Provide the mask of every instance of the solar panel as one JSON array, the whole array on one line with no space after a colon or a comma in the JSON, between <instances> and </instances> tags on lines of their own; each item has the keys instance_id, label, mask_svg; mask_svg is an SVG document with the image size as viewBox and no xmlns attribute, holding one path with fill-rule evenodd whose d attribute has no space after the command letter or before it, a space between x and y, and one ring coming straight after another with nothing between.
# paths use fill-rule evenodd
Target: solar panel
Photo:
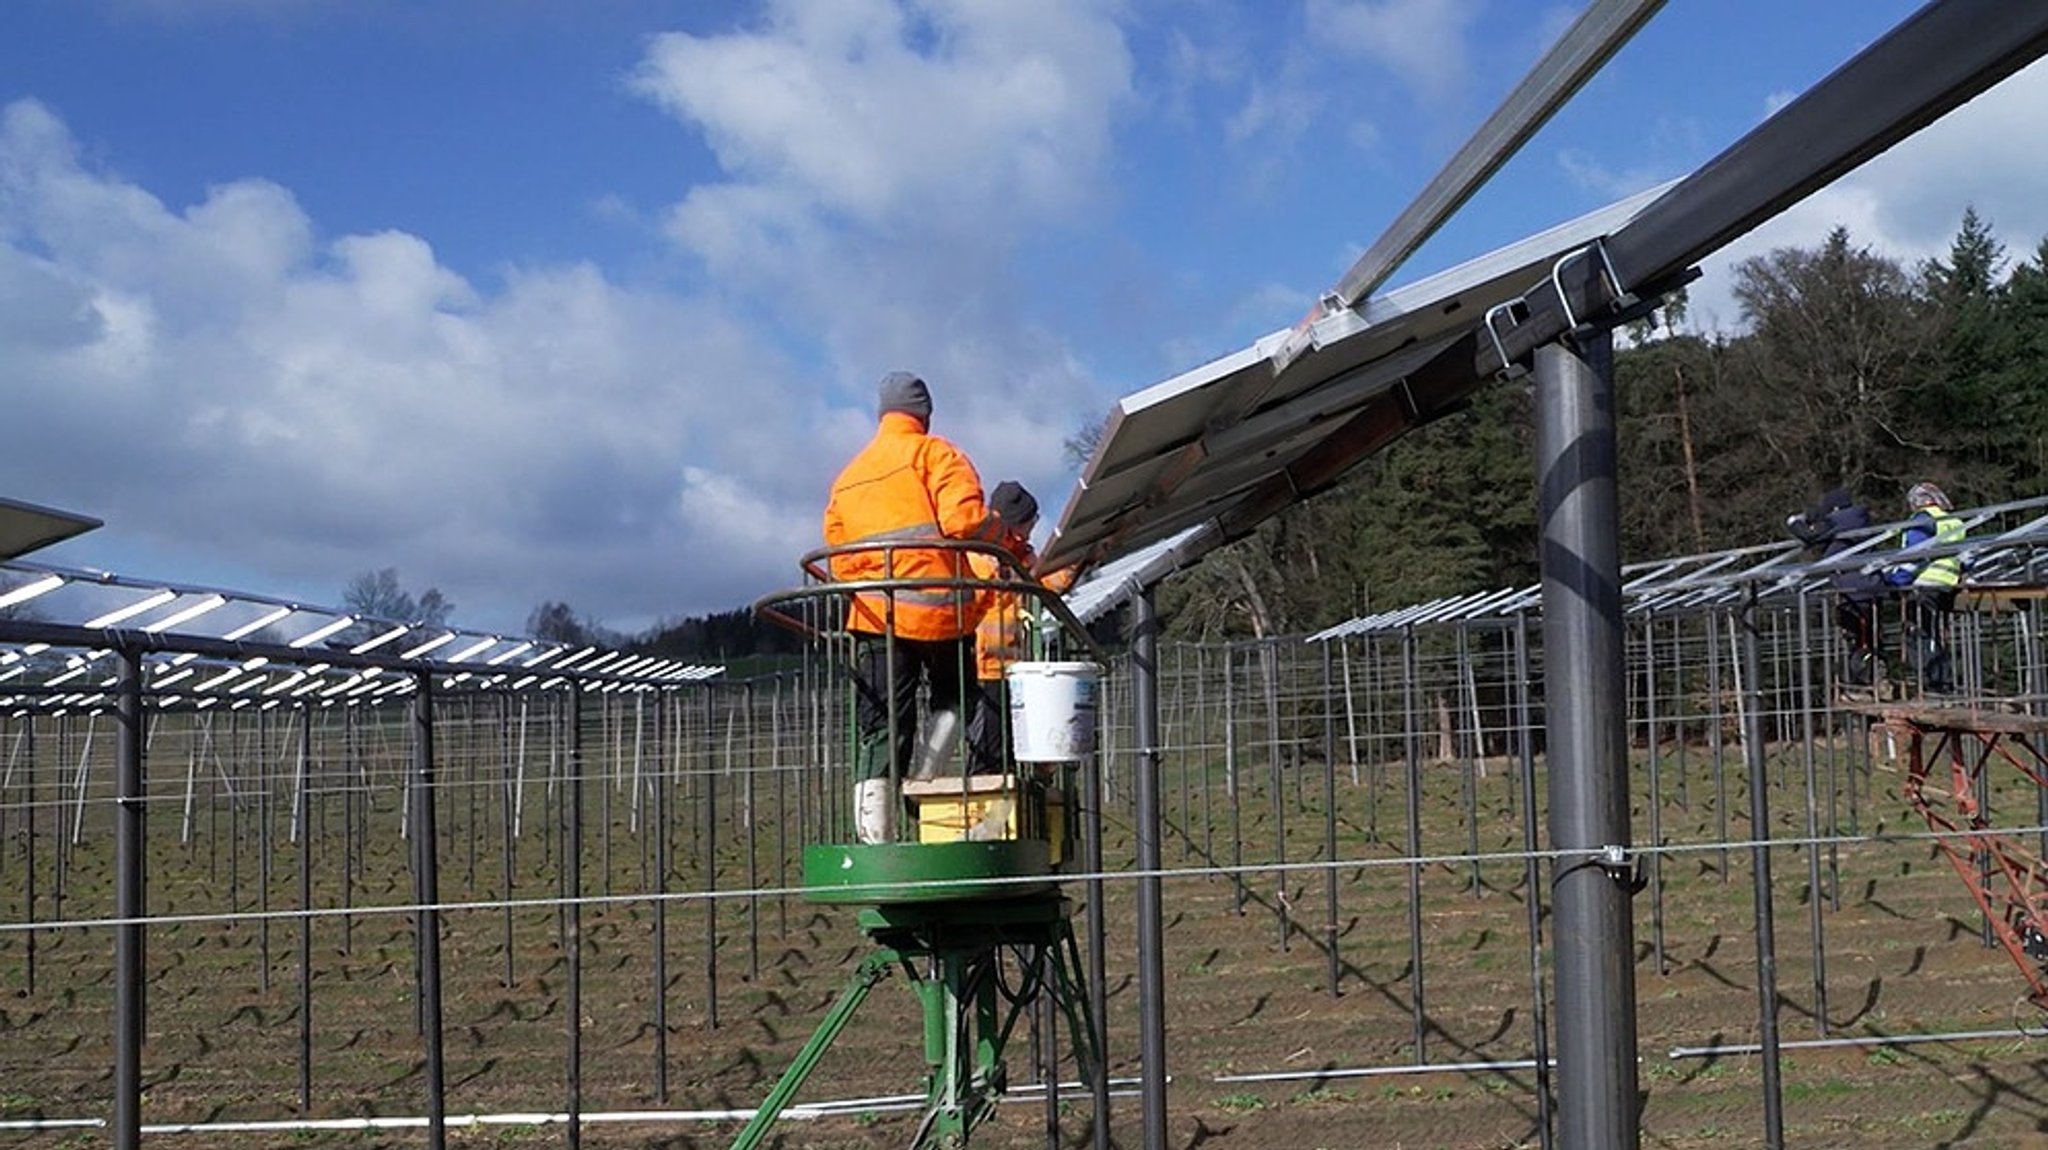
<instances>
[{"instance_id":1,"label":"solar panel","mask_svg":"<svg viewBox=\"0 0 2048 1150\"><path fill-rule=\"evenodd\" d=\"M1350 308L1375 289L1396 269L1587 82L1612 55L1663 6L1663 0L1594 0L1490 117L1407 208L1352 266L1332 293L1332 304Z\"/></svg>"},{"instance_id":2,"label":"solar panel","mask_svg":"<svg viewBox=\"0 0 2048 1150\"><path fill-rule=\"evenodd\" d=\"M1043 553L1046 568L1102 561L1207 521L1218 526L1211 547L1241 536L1280 505L1331 485L1347 469L1409 428L1455 409L1464 396L1418 389L1407 377L1469 332L1488 310L1518 297L1562 258L1625 223L1666 190L1657 187L1349 309L1320 318L1307 329L1306 347L1292 330L1272 333L1247 348L1122 399ZM1282 350L1296 351L1283 368Z\"/></svg>"},{"instance_id":3,"label":"solar panel","mask_svg":"<svg viewBox=\"0 0 2048 1150\"><path fill-rule=\"evenodd\" d=\"M12 559L102 526L102 520L0 497L0 561Z\"/></svg>"},{"instance_id":4,"label":"solar panel","mask_svg":"<svg viewBox=\"0 0 2048 1150\"><path fill-rule=\"evenodd\" d=\"M1091 623L1127 601L1140 590L1159 581L1203 554L1204 527L1196 525L1097 568L1064 596L1068 607L1082 623Z\"/></svg>"},{"instance_id":5,"label":"solar panel","mask_svg":"<svg viewBox=\"0 0 2048 1150\"><path fill-rule=\"evenodd\" d=\"M1692 264L2048 52L2048 6L2003 4L1996 0L1943 0L1925 8L1695 172L1665 189L1655 189L1357 307L1321 316L1303 329L1271 333L1247 348L1125 398L1119 405L1042 555L1044 568L1098 564L1197 524L1211 523L1210 548L1240 538L1276 512L1335 484L1351 468L1407 431L1455 411L1496 373L1593 315L1609 323L1637 299L1654 300L1694 275ZM1624 36L1634 16L1617 4L1612 35ZM1356 270L1347 282L1370 284L1378 265ZM1522 116L1509 115L1504 128L1518 131Z\"/></svg>"}]
</instances>

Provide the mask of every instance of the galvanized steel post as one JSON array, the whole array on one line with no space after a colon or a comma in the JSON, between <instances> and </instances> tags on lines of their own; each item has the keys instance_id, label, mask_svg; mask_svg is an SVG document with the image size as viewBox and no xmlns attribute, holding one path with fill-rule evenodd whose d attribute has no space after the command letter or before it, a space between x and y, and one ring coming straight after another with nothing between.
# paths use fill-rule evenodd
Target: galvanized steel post
<instances>
[{"instance_id":1,"label":"galvanized steel post","mask_svg":"<svg viewBox=\"0 0 2048 1150\"><path fill-rule=\"evenodd\" d=\"M1598 330L1580 334L1578 350L1556 341L1535 350L1536 414L1546 695L1550 847L1563 853L1553 864L1556 1010L1559 1066L1558 1144L1580 1150L1632 1150L1640 1144L1630 873L1630 833L1624 715L1625 684L1616 499L1616 450L1611 333Z\"/></svg>"},{"instance_id":2,"label":"galvanized steel post","mask_svg":"<svg viewBox=\"0 0 2048 1150\"><path fill-rule=\"evenodd\" d=\"M1164 996L1163 923L1161 892L1161 819L1159 785L1157 642L1159 626L1151 585L1136 596L1132 653L1132 694L1136 751L1135 777L1138 884L1138 949L1141 1029L1142 1103L1145 1148L1163 1150L1167 1134Z\"/></svg>"},{"instance_id":3,"label":"galvanized steel post","mask_svg":"<svg viewBox=\"0 0 2048 1150\"><path fill-rule=\"evenodd\" d=\"M113 1145L128 1150L140 1145L141 1051L146 1033L144 1016L146 817L141 656L130 648L119 651L118 748L115 819L116 889L114 956L114 990Z\"/></svg>"},{"instance_id":4,"label":"galvanized steel post","mask_svg":"<svg viewBox=\"0 0 2048 1150\"><path fill-rule=\"evenodd\" d=\"M1779 1031L1779 991L1777 986L1770 850L1771 828L1763 722L1764 697L1758 646L1757 589L1753 583L1746 587L1737 619L1741 635L1741 667L1743 675L1742 720L1744 750L1750 794L1754 918L1756 942L1759 1031L1766 1148L1777 1150L1784 1146ZM1809 899L1818 902L1818 889L1809 889Z\"/></svg>"},{"instance_id":5,"label":"galvanized steel post","mask_svg":"<svg viewBox=\"0 0 2048 1150\"><path fill-rule=\"evenodd\" d=\"M417 902L416 941L419 958L419 991L427 1082L428 1143L435 1150L446 1146L445 1084L439 906L440 899L434 770L433 699L431 671L416 674L416 693L413 703L413 753L415 898Z\"/></svg>"}]
</instances>

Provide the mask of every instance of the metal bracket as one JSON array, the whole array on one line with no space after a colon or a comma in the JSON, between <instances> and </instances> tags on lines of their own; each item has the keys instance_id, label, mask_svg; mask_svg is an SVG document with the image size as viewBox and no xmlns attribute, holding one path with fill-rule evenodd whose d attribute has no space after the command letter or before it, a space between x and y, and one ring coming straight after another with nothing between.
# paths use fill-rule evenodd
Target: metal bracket
<instances>
[{"instance_id":1,"label":"metal bracket","mask_svg":"<svg viewBox=\"0 0 2048 1150\"><path fill-rule=\"evenodd\" d=\"M1631 895L1641 892L1647 885L1647 874L1642 856L1633 856L1627 847L1617 844L1608 844L1601 847L1593 861L1611 877L1626 884L1626 888Z\"/></svg>"},{"instance_id":2,"label":"metal bracket","mask_svg":"<svg viewBox=\"0 0 2048 1150\"><path fill-rule=\"evenodd\" d=\"M1528 374L1528 367L1513 360L1507 354L1501 335L1501 329L1496 325L1495 316L1504 314L1508 317L1510 330L1519 321L1515 316L1518 309L1526 316L1526 301L1522 296L1493 306L1486 311L1483 318L1483 326L1502 365L1498 373L1500 380L1511 381Z\"/></svg>"},{"instance_id":3,"label":"metal bracket","mask_svg":"<svg viewBox=\"0 0 2048 1150\"><path fill-rule=\"evenodd\" d=\"M1567 331L1578 331L1583 323L1573 312L1569 296L1562 282L1562 273L1565 267L1590 253L1597 253L1606 281L1616 295L1615 310L1625 310L1636 302L1634 296L1622 285L1604 245L1604 240L1597 239L1587 245L1564 254L1554 262L1550 277L1552 288L1556 292L1566 320Z\"/></svg>"}]
</instances>

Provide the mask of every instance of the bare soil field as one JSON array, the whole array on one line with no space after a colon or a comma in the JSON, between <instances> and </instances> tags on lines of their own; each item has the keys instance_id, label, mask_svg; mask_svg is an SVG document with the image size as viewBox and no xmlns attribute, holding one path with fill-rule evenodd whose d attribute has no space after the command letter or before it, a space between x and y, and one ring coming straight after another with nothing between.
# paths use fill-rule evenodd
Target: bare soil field
<instances>
[{"instance_id":1,"label":"bare soil field","mask_svg":"<svg viewBox=\"0 0 2048 1150\"><path fill-rule=\"evenodd\" d=\"M1420 935L1412 937L1402 770L1338 772L1336 866L1326 864L1321 764L1244 770L1235 817L1215 765L1166 763L1169 878L1163 882L1170 1147L1233 1150L1358 1147L1491 1150L1540 1145L1531 965L1521 805L1511 763L1427 767L1415 878ZM2008 955L1983 943L1979 910L1901 798L1896 766L1830 766L1816 821L1853 840L1822 851L1816 892L1802 845L1771 851L1786 1146L2048 1148L2048 1047L2044 1020ZM226 1122L425 1114L411 918L409 878L394 796L382 796L359 826L360 855L344 849L340 799L308 819L313 906L358 910L309 920L310 1019L301 1016L300 920L227 917L162 922L149 930L144 1122ZM850 907L812 905L793 895L671 898L665 908L665 1036L655 1026L657 914L649 890L703 891L696 812L678 798L674 875L651 881L649 835L633 833L623 804L589 804L581 959L580 1075L583 1112L746 1110L760 1101L835 1000L867 946ZM1750 840L1748 791L1737 762L1717 777L1697 748L1681 773L1665 761L1658 806L1666 853L1656 882L1636 897L1635 980L1644 1146L1689 1150L1766 1145L1759 1016L1752 880ZM544 1118L568 1104L569 972L561 908L541 904L559 891L559 846L532 813L505 885L498 809L450 791L441 801L443 899L491 904L444 916L445 1040L449 1115L531 1113L535 1121L450 1131L455 1144L566 1144L566 1130ZM70 926L34 933L15 931L0 933L0 1120L106 1118L112 1066L110 932ZM769 1141L787 1150L905 1146L919 1117L884 1100L923 1092L918 1004L899 974L880 985L796 1101L873 1099L829 1116L786 1118ZM152 815L149 907L158 916L294 911L299 855L281 821L217 795L203 833L181 842L175 814ZM1135 885L1105 883L1113 1144L1139 1146ZM52 897L70 813L38 810L35 919L87 920L109 913L111 847L90 819L62 862L63 905ZM739 1122L669 1118L584 1124L583 1146L696 1148L728 1145ZM425 1145L422 1130L147 1134L164 1146ZM793 869L748 842L724 815L716 887L737 892L786 884ZM971 1142L1004 1150L1048 1145L1046 1105L1020 1091ZM1800 759L1788 751L1772 770L1773 837L1803 837L1808 820ZM0 922L28 921L26 840L16 816L0 856ZM1069 1084L1055 1113L1061 1146L1093 1145L1090 1099ZM0 1145L101 1146L104 1129L0 1130ZM1116 802L1106 820L1110 870L1131 866L1128 804ZM1014 1084L1035 1079L1021 1027L1008 1058ZM311 1108L299 1109L301 1024L309 1025ZM1996 796L1996 809L2032 813L2034 797L2017 789ZM1648 842L1645 775L1637 764L1638 843ZM1086 884L1069 883L1078 928ZM1339 993L1328 986L1333 938Z\"/></svg>"}]
</instances>

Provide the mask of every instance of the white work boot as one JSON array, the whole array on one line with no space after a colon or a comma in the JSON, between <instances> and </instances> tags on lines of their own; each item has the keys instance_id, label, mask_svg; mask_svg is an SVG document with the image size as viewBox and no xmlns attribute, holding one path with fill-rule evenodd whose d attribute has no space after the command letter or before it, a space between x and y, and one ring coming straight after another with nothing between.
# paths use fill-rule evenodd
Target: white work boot
<instances>
[{"instance_id":1,"label":"white work boot","mask_svg":"<svg viewBox=\"0 0 2048 1150\"><path fill-rule=\"evenodd\" d=\"M899 801L890 780L883 778L857 782L855 794L856 836L858 842L865 844L888 843L894 839Z\"/></svg>"}]
</instances>

